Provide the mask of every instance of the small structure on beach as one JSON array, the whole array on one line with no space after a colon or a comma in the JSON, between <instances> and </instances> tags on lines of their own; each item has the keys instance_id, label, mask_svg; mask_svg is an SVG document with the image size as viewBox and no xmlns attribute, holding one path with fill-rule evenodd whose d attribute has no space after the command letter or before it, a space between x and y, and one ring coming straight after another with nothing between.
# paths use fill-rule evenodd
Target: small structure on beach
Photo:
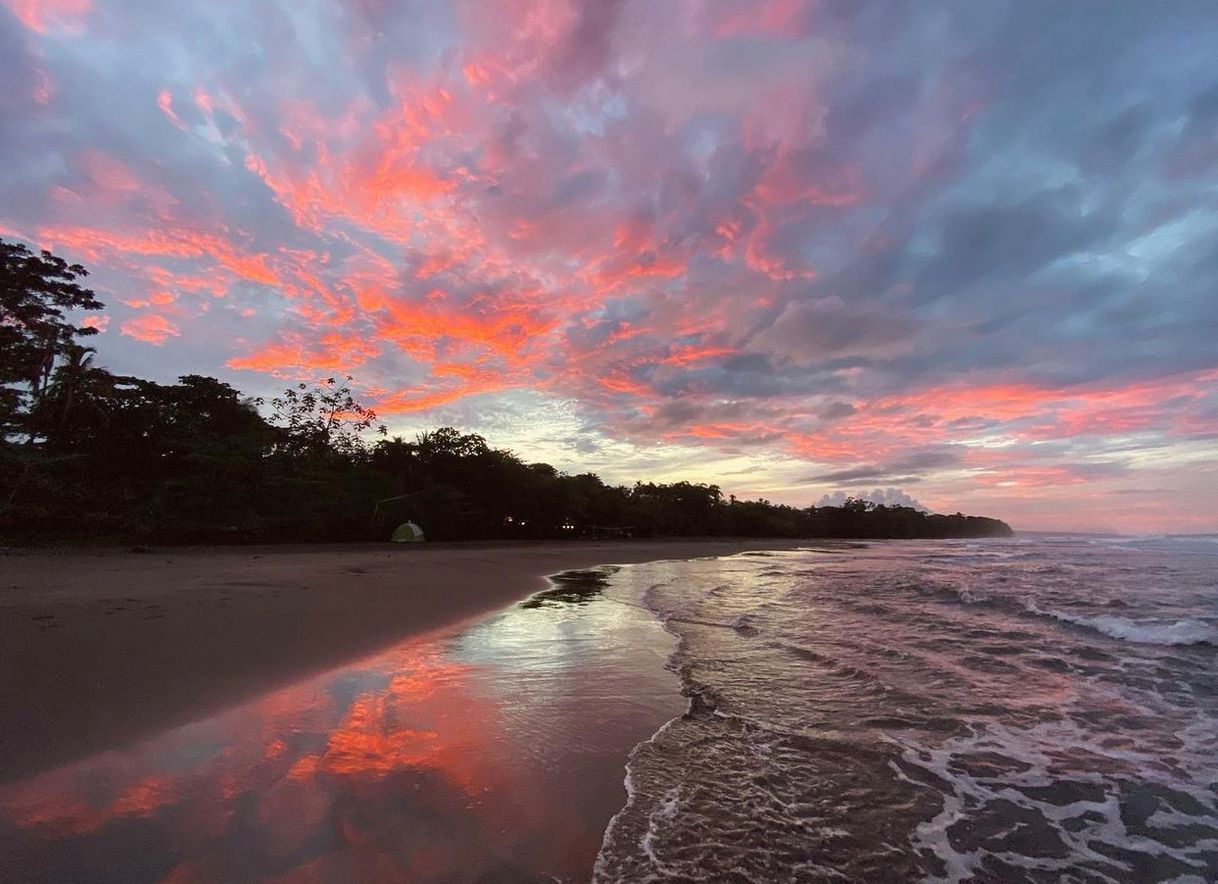
<instances>
[{"instance_id":1,"label":"small structure on beach","mask_svg":"<svg viewBox=\"0 0 1218 884\"><path fill-rule=\"evenodd\" d=\"M396 528L391 537L391 541L395 543L401 543L422 542L425 540L424 533L421 527L412 521L406 521Z\"/></svg>"}]
</instances>

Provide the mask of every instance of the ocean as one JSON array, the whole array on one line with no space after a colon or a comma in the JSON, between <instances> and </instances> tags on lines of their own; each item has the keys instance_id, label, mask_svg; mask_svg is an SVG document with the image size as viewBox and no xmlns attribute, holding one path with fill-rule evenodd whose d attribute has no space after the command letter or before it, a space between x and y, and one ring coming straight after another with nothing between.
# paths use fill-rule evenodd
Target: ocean
<instances>
[{"instance_id":1,"label":"ocean","mask_svg":"<svg viewBox=\"0 0 1218 884\"><path fill-rule=\"evenodd\" d=\"M1213 539L1044 539L880 543L646 566L644 602L681 641L672 663L691 708L635 750L629 763L630 801L610 825L596 865L597 879L1053 881L1218 880L1218 546Z\"/></svg>"},{"instance_id":2,"label":"ocean","mask_svg":"<svg viewBox=\"0 0 1218 884\"><path fill-rule=\"evenodd\" d=\"M824 543L797 550L596 569L555 576L549 590L457 633L420 638L123 750L105 753L0 789L0 848L5 880L175 881L1062 881L1218 880L1218 545L1213 538L1118 539L1039 536L975 541Z\"/></svg>"}]
</instances>

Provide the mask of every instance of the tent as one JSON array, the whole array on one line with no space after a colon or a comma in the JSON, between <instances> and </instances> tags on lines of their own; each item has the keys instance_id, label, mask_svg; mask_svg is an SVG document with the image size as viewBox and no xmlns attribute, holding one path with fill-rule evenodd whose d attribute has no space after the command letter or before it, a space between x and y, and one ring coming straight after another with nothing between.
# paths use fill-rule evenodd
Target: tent
<instances>
[{"instance_id":1,"label":"tent","mask_svg":"<svg viewBox=\"0 0 1218 884\"><path fill-rule=\"evenodd\" d=\"M397 543L424 542L424 533L420 526L411 521L407 521L398 526L393 533L391 537L391 541Z\"/></svg>"}]
</instances>

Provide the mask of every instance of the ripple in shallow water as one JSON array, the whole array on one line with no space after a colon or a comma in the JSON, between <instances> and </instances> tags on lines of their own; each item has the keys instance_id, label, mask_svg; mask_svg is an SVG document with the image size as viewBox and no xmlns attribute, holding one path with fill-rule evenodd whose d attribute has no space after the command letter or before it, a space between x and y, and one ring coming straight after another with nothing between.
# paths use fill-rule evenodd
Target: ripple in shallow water
<instances>
[{"instance_id":1,"label":"ripple in shallow water","mask_svg":"<svg viewBox=\"0 0 1218 884\"><path fill-rule=\"evenodd\" d=\"M629 765L631 799L609 828L597 865L597 879L849 880L1214 880L1218 873L1218 658L1206 639L1218 625L1213 579L1218 557L1161 548L1126 549L1067 542L994 541L992 545L886 543L834 558L810 552L772 555L764 566L747 558L645 566L653 585L645 600L681 639L673 661L691 710L637 749ZM747 621L747 636L714 626Z\"/></svg>"}]
</instances>

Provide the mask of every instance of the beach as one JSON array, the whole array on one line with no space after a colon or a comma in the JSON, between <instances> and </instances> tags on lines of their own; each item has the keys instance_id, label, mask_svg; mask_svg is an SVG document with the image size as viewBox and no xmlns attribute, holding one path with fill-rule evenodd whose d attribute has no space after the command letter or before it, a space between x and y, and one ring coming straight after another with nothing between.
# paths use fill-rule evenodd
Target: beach
<instances>
[{"instance_id":1,"label":"beach","mask_svg":"<svg viewBox=\"0 0 1218 884\"><path fill-rule=\"evenodd\" d=\"M9 781L194 720L421 632L451 628L544 588L546 575L590 566L730 554L746 549L791 547L793 541L686 540L548 543L169 548L8 550L0 558L0 780Z\"/></svg>"},{"instance_id":2,"label":"beach","mask_svg":"<svg viewBox=\"0 0 1218 884\"><path fill-rule=\"evenodd\" d=\"M772 544L646 544L429 547L415 550L215 550L63 556L36 566L46 611L126 599L127 625L30 626L46 639L41 661L64 656L53 708L29 699L51 747L0 786L0 851L8 878L21 881L190 882L785 880L1212 880L1218 871L1216 652L1218 623L1212 591L1217 550L1209 539L1123 540L1044 536L993 540ZM81 637L109 632L149 669L129 683ZM70 706L80 696L79 718L131 728L131 737L101 749ZM115 596L124 581L164 584L158 594ZM72 755L60 747L56 727L77 741ZM171 705L175 678L194 689ZM127 717L104 717L112 695ZM160 706L140 707L139 693L152 692ZM22 729L6 712L6 739Z\"/></svg>"}]
</instances>

